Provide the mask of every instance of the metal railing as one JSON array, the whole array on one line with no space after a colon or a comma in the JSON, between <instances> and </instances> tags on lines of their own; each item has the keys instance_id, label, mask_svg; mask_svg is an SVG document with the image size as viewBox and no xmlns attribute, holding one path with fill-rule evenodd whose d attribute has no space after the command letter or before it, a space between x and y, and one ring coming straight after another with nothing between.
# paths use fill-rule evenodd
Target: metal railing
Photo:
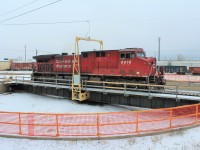
<instances>
[{"instance_id":1,"label":"metal railing","mask_svg":"<svg viewBox=\"0 0 200 150\"><path fill-rule=\"evenodd\" d=\"M148 97L151 98L153 93L162 93L160 94L167 93L172 94L176 96L176 101L178 101L180 93L182 94L186 93L192 95L200 96L200 87L192 87L188 86L186 87L190 90L185 91L181 90L180 89L187 86L169 85L160 85L144 84L120 82L116 82L96 81L92 81L82 80L82 89L86 91L96 88L101 89L103 93L109 92L107 91L110 90L118 90L123 91L124 95L125 96L126 96L131 92L148 92ZM53 85L56 89L58 88L62 88L66 85L70 90L71 88L71 83L72 83L71 79L67 79L49 78L44 78L24 77L20 77L17 76L11 81L17 84L30 84L34 86L42 86L47 87Z\"/></svg>"}]
</instances>

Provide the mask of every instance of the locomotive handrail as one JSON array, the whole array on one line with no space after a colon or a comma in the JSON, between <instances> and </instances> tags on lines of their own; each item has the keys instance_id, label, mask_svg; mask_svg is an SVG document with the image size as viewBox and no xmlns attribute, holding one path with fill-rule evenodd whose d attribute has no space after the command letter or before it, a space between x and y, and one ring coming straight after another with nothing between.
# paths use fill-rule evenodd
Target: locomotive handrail
<instances>
[{"instance_id":1,"label":"locomotive handrail","mask_svg":"<svg viewBox=\"0 0 200 150\"><path fill-rule=\"evenodd\" d=\"M101 81L85 81L87 80L83 81L89 83L105 84L109 84L122 85L127 84L125 85L132 86L130 85L135 86L133 85L137 86L141 86L156 87L168 87L175 88L176 86L176 85L160 85L146 84L130 83L115 82ZM19 81L20 81L20 77L22 80L21 80L22 82L25 78L29 79L29 78L31 79L44 80L44 78L40 78L26 77L16 76L16 78L12 80ZM66 81L65 83L71 82L71 79L66 79L50 78L45 78L45 83L46 81L46 80L59 81ZM186 87L190 88L191 87L185 86L177 86L178 87ZM38 82L38 83L41 81L36 81L30 80L33 82ZM87 83L86 85L82 85L85 86L89 86ZM0 78L0 79L4 79L5 78ZM28 80L25 81L29 82ZM53 82L48 82L51 83ZM140 90L142 90L141 88ZM198 87L197 88L198 90Z\"/></svg>"}]
</instances>

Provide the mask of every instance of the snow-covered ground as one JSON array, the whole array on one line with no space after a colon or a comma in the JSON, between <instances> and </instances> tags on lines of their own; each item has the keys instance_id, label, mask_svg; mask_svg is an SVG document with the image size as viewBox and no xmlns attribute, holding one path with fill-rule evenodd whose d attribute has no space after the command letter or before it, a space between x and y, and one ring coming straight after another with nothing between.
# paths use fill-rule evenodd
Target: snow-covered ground
<instances>
[{"instance_id":1,"label":"snow-covered ground","mask_svg":"<svg viewBox=\"0 0 200 150\"><path fill-rule=\"evenodd\" d=\"M31 80L31 77L32 71L0 71L0 81L2 81L6 79L10 79L8 78L12 79L25 80Z\"/></svg>"},{"instance_id":2,"label":"snow-covered ground","mask_svg":"<svg viewBox=\"0 0 200 150\"><path fill-rule=\"evenodd\" d=\"M69 100L43 96L27 93L12 93L14 94L10 94L6 95L0 94L0 111L21 112L34 112L55 113L83 113L88 112L86 113L97 112L108 112L123 111L136 110L141 109L143 108L128 106L122 106L100 105L92 103L79 103L76 101Z\"/></svg>"},{"instance_id":3,"label":"snow-covered ground","mask_svg":"<svg viewBox=\"0 0 200 150\"><path fill-rule=\"evenodd\" d=\"M148 136L138 137L134 137L122 139L116 139L108 140L110 139L100 140L79 140L75 141L65 140L41 140L9 138L0 137L0 150L97 150L107 149L118 150L133 150L131 149L152 150L156 149L158 150L162 149L167 150L175 150L200 149L200 136L199 134L200 130L200 126L195 128L189 129L181 131L172 132L164 134ZM10 111L33 112L40 112L63 113L72 113L95 112L122 111L135 110L139 108L120 106L98 105L81 104L77 102L63 99L59 99L48 97L31 94L25 93L14 93L7 95L0 95L0 111Z\"/></svg>"},{"instance_id":4,"label":"snow-covered ground","mask_svg":"<svg viewBox=\"0 0 200 150\"><path fill-rule=\"evenodd\" d=\"M0 138L0 149L3 150L199 150L200 148L200 134L199 136L200 127L195 128L182 131L174 132L163 134L151 136L135 137L123 139L103 140L79 140L75 141L63 140L38 140L20 139Z\"/></svg>"},{"instance_id":5,"label":"snow-covered ground","mask_svg":"<svg viewBox=\"0 0 200 150\"><path fill-rule=\"evenodd\" d=\"M32 71L0 71L0 74L32 74Z\"/></svg>"}]
</instances>

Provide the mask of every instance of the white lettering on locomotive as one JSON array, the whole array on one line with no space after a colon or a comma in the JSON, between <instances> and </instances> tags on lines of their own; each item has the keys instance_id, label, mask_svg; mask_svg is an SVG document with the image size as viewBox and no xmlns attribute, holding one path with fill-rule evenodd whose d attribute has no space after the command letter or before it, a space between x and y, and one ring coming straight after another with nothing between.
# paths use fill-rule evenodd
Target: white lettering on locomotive
<instances>
[{"instance_id":1,"label":"white lettering on locomotive","mask_svg":"<svg viewBox=\"0 0 200 150\"><path fill-rule=\"evenodd\" d=\"M130 65L131 63L131 61L121 61L121 64L126 64Z\"/></svg>"}]
</instances>

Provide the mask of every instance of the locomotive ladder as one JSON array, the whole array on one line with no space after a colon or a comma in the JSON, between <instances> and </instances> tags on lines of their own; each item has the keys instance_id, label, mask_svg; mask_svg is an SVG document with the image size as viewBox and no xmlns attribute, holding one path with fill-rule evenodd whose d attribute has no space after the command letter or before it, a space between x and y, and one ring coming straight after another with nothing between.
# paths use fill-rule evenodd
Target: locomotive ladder
<instances>
[{"instance_id":1,"label":"locomotive ladder","mask_svg":"<svg viewBox=\"0 0 200 150\"><path fill-rule=\"evenodd\" d=\"M88 99L89 97L89 93L87 91L83 90L81 83L80 65L80 63L79 58L80 60L79 53L79 48L78 43L80 40L89 41L98 42L100 45L100 50L104 49L103 48L103 41L99 40L98 40L87 38L76 37L75 42L75 48L73 64L72 81L72 100L76 100L83 101Z\"/></svg>"}]
</instances>

